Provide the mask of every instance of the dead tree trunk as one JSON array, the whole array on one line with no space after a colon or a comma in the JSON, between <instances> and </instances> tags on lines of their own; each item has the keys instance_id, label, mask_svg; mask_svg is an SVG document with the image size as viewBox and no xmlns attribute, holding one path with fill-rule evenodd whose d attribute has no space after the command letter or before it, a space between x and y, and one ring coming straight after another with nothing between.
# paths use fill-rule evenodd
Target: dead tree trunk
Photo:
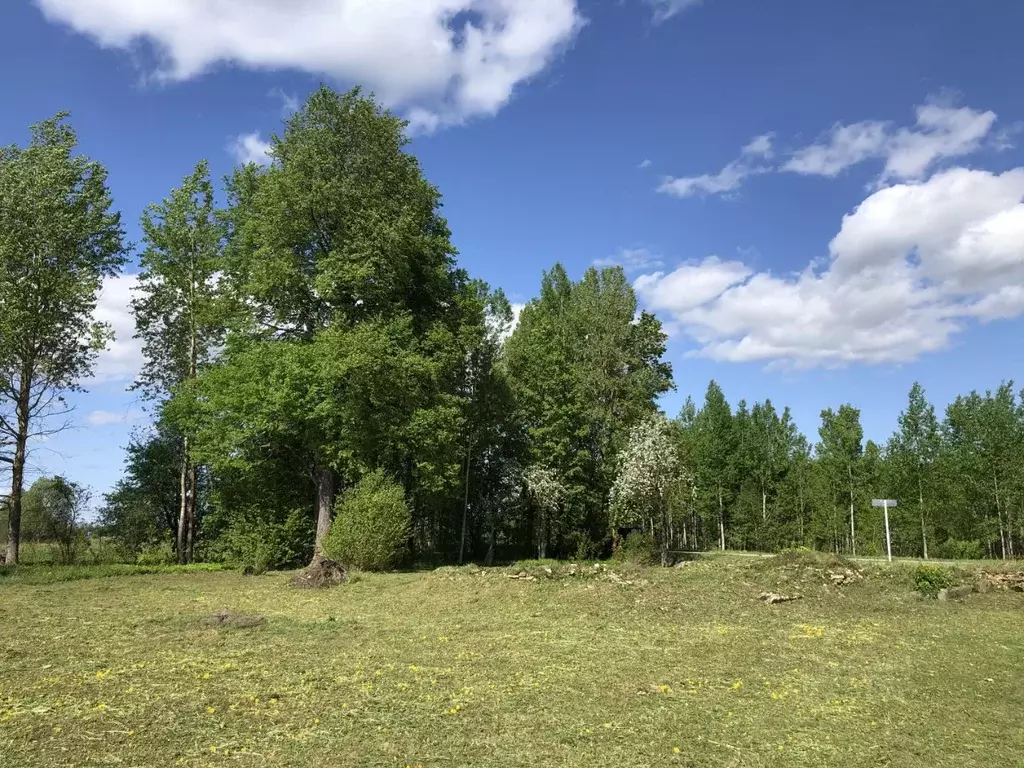
<instances>
[{"instance_id":1,"label":"dead tree trunk","mask_svg":"<svg viewBox=\"0 0 1024 768\"><path fill-rule=\"evenodd\" d=\"M334 496L334 472L329 468L317 464L314 471L316 486L317 522L314 549L313 564L323 559L324 543L331 525Z\"/></svg>"}]
</instances>

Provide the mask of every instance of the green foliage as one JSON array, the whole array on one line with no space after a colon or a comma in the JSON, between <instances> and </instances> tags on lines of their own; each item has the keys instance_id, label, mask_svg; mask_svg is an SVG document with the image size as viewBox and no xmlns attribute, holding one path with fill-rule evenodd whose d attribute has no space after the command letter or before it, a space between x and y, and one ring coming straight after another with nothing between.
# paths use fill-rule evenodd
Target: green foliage
<instances>
[{"instance_id":1,"label":"green foliage","mask_svg":"<svg viewBox=\"0 0 1024 768\"><path fill-rule=\"evenodd\" d=\"M174 550L169 542L163 544L146 546L137 553L135 560L136 564L142 566L147 566L170 565L175 563L176 557Z\"/></svg>"},{"instance_id":2,"label":"green foliage","mask_svg":"<svg viewBox=\"0 0 1024 768\"><path fill-rule=\"evenodd\" d=\"M517 328L506 345L504 360L516 406L517 419L528 435L528 463L553 470L566 495L556 512L543 519L545 536L555 552L568 553L573 531L586 531L595 542L603 540L608 529L607 498L617 471L618 454L627 443L631 427L656 411L655 399L672 387L671 367L662 361L665 339L659 320L644 311L637 316L637 299L621 268L589 269L578 283L571 280L561 264L556 264L542 279L540 295L523 309Z\"/></svg>"},{"instance_id":3,"label":"green foliage","mask_svg":"<svg viewBox=\"0 0 1024 768\"><path fill-rule=\"evenodd\" d=\"M312 546L313 530L312 519L307 509L294 509L282 517L254 508L233 513L227 526L210 544L206 553L209 559L241 566L249 566L261 572L273 569L297 566L307 559Z\"/></svg>"},{"instance_id":4,"label":"green foliage","mask_svg":"<svg viewBox=\"0 0 1024 768\"><path fill-rule=\"evenodd\" d=\"M935 553L937 557L945 559L970 560L982 559L984 553L981 542L974 540L965 540L947 539L936 547Z\"/></svg>"},{"instance_id":5,"label":"green foliage","mask_svg":"<svg viewBox=\"0 0 1024 768\"><path fill-rule=\"evenodd\" d=\"M388 570L399 561L409 534L411 518L402 487L387 476L383 470L375 470L364 477L354 486L343 494L325 544L325 555L349 566L371 571Z\"/></svg>"},{"instance_id":6,"label":"green foliage","mask_svg":"<svg viewBox=\"0 0 1024 768\"><path fill-rule=\"evenodd\" d=\"M61 430L60 422L47 419L67 413L61 392L80 388L80 381L91 373L96 356L113 336L108 326L94 320L98 295L104 279L116 275L125 259L120 215L111 211L112 202L103 166L76 152L77 137L62 114L32 127L29 145L0 147L0 377L0 445L10 449L11 485L7 558L14 563L18 557L24 476L28 439Z\"/></svg>"},{"instance_id":7,"label":"green foliage","mask_svg":"<svg viewBox=\"0 0 1024 768\"><path fill-rule=\"evenodd\" d=\"M653 565L659 561L659 548L653 535L649 532L633 531L628 534L615 551L613 559L617 562L635 565Z\"/></svg>"},{"instance_id":8,"label":"green foliage","mask_svg":"<svg viewBox=\"0 0 1024 768\"><path fill-rule=\"evenodd\" d=\"M916 591L928 597L937 597L939 591L956 585L959 581L956 575L951 569L935 564L922 564L915 567L912 572L912 578Z\"/></svg>"}]
</instances>

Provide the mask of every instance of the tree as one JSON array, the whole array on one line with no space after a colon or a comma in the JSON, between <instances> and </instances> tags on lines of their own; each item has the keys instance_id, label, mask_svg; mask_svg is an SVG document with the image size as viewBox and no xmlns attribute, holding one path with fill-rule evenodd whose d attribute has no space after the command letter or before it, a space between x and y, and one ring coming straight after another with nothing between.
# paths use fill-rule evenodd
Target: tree
<instances>
[{"instance_id":1,"label":"tree","mask_svg":"<svg viewBox=\"0 0 1024 768\"><path fill-rule=\"evenodd\" d=\"M632 429L627 446L620 455L619 471L610 493L610 510L614 527L648 527L655 532L660 547L662 567L667 566L672 529L670 513L669 496L674 485L681 482L692 488L688 472L681 467L667 420L660 413L641 422Z\"/></svg>"},{"instance_id":2,"label":"tree","mask_svg":"<svg viewBox=\"0 0 1024 768\"><path fill-rule=\"evenodd\" d=\"M824 474L832 491L833 500L842 495L848 495L849 506L850 552L856 554L856 534L855 517L856 495L859 465L863 452L863 432L860 422L860 410L845 403L835 413L831 408L821 411L820 441L817 447L817 453Z\"/></svg>"},{"instance_id":3,"label":"tree","mask_svg":"<svg viewBox=\"0 0 1024 768\"><path fill-rule=\"evenodd\" d=\"M547 548L550 538L550 522L564 503L568 493L565 487L559 479L556 472L550 468L534 464L526 470L523 477L527 491L540 513L536 533L537 556L542 559L547 556Z\"/></svg>"},{"instance_id":4,"label":"tree","mask_svg":"<svg viewBox=\"0 0 1024 768\"><path fill-rule=\"evenodd\" d=\"M80 525L81 518L88 505L91 495L88 489L61 476L40 478L34 482L24 496L23 503L27 533L33 539L55 543L58 548L58 559L61 564L70 564L74 563L81 534Z\"/></svg>"},{"instance_id":5,"label":"tree","mask_svg":"<svg viewBox=\"0 0 1024 768\"><path fill-rule=\"evenodd\" d=\"M930 508L934 471L940 448L939 424L933 407L927 400L922 386L916 381L910 390L907 407L898 417L898 430L889 440L888 458L906 493L901 495L912 495L917 501L923 557L928 560L928 533L930 526ZM929 504L926 506L926 489L929 495Z\"/></svg>"},{"instance_id":6,"label":"tree","mask_svg":"<svg viewBox=\"0 0 1024 768\"><path fill-rule=\"evenodd\" d=\"M99 523L105 534L114 537L125 552L134 558L145 548L174 540L179 520L180 504L180 469L182 462L183 441L170 427L162 418L147 430L135 433L126 449L125 475L104 498L104 503L99 512ZM202 474L198 474L195 486L198 508L205 507L205 491Z\"/></svg>"},{"instance_id":7,"label":"tree","mask_svg":"<svg viewBox=\"0 0 1024 768\"><path fill-rule=\"evenodd\" d=\"M542 279L540 295L524 308L518 325L506 347L504 359L519 418L529 437L530 461L555 471L568 496L551 528L555 546L563 553L575 548L593 549L608 533L607 500L616 473L618 453L624 448L632 426L656 411L656 397L672 387L671 367L662 361L666 341L659 321L647 312L637 313L637 299L621 268L589 269L578 283L571 280L562 265L556 264Z\"/></svg>"},{"instance_id":8,"label":"tree","mask_svg":"<svg viewBox=\"0 0 1024 768\"><path fill-rule=\"evenodd\" d=\"M230 184L229 233L225 256L225 289L234 309L222 358L181 389L186 394L170 407L179 429L196 435L196 458L210 463L215 472L257 471L285 448L302 483L316 500L314 560L320 557L331 520L336 488L377 467L400 479L414 509L429 507L434 496L459 488L465 401L460 392L472 325L485 322L472 300L466 275L455 267L447 222L439 215L440 193L424 179L416 158L406 152L405 124L354 89L342 95L322 86L287 123L283 135L272 139L272 165L261 171L250 165L237 171Z\"/></svg>"},{"instance_id":9,"label":"tree","mask_svg":"<svg viewBox=\"0 0 1024 768\"><path fill-rule=\"evenodd\" d=\"M696 416L694 425L696 454L695 471L697 488L705 502L705 508L710 507L717 522L719 545L724 552L726 545L726 497L732 493L732 477L737 447L737 436L734 428L732 412L719 385L713 379L708 385L703 406Z\"/></svg>"},{"instance_id":10,"label":"tree","mask_svg":"<svg viewBox=\"0 0 1024 768\"><path fill-rule=\"evenodd\" d=\"M82 388L80 382L91 374L96 355L112 336L107 326L92 319L103 279L116 275L125 259L120 215L111 211L112 201L106 183L106 171L100 164L76 153L77 137L62 114L33 126L28 147L11 146L0 149L0 397L7 406L0 411L0 436L14 449L6 459L12 471L7 561L16 564L18 557L26 449L30 436L61 429L51 421L68 412L62 393Z\"/></svg>"},{"instance_id":11,"label":"tree","mask_svg":"<svg viewBox=\"0 0 1024 768\"><path fill-rule=\"evenodd\" d=\"M161 204L149 206L143 214L142 225L146 247L140 258L139 294L133 303L138 337L142 339L145 362L135 386L152 399L166 399L183 383L195 378L212 360L215 347L221 343L224 334L223 301L217 288L222 268L221 248L225 233L214 206L214 191L209 179L208 164L203 160ZM198 470L191 454L192 434L181 434L179 485L179 511L175 544L179 562L189 562L193 558L197 524L197 486Z\"/></svg>"}]
</instances>

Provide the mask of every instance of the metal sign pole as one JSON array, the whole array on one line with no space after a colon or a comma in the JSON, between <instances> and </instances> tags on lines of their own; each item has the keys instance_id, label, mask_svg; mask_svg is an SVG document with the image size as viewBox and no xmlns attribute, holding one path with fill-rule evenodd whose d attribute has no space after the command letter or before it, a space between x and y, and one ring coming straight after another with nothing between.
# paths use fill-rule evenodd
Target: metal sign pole
<instances>
[{"instance_id":1,"label":"metal sign pole","mask_svg":"<svg viewBox=\"0 0 1024 768\"><path fill-rule=\"evenodd\" d=\"M883 504L885 523L886 537L888 560L890 563L892 560L891 543L889 522L888 509L888 501L886 499Z\"/></svg>"},{"instance_id":2,"label":"metal sign pole","mask_svg":"<svg viewBox=\"0 0 1024 768\"><path fill-rule=\"evenodd\" d=\"M882 507L884 512L885 528L888 561L892 562L891 540L888 510L890 506L894 508L897 507L897 501L890 499L872 499L872 507Z\"/></svg>"}]
</instances>

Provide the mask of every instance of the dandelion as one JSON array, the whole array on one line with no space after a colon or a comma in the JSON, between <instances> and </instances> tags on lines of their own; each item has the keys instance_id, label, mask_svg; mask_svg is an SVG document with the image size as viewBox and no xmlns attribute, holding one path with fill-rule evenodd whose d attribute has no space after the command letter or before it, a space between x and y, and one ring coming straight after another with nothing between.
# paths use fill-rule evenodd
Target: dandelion
<instances>
[{"instance_id":1,"label":"dandelion","mask_svg":"<svg viewBox=\"0 0 1024 768\"><path fill-rule=\"evenodd\" d=\"M209 747L209 751L212 753L216 753L217 749L216 745L211 744Z\"/></svg>"},{"instance_id":2,"label":"dandelion","mask_svg":"<svg viewBox=\"0 0 1024 768\"><path fill-rule=\"evenodd\" d=\"M738 690L742 688L743 684L741 680L736 680L732 685L732 689L734 690Z\"/></svg>"},{"instance_id":3,"label":"dandelion","mask_svg":"<svg viewBox=\"0 0 1024 768\"><path fill-rule=\"evenodd\" d=\"M671 686L664 684L658 686L659 692L663 694L668 694L672 692Z\"/></svg>"},{"instance_id":4,"label":"dandelion","mask_svg":"<svg viewBox=\"0 0 1024 768\"><path fill-rule=\"evenodd\" d=\"M210 706L209 705L206 709L207 713L211 715L215 714L216 710L214 707Z\"/></svg>"},{"instance_id":5,"label":"dandelion","mask_svg":"<svg viewBox=\"0 0 1024 768\"><path fill-rule=\"evenodd\" d=\"M104 670L102 671L97 671L95 675L97 680L102 680L108 675L110 670Z\"/></svg>"},{"instance_id":6,"label":"dandelion","mask_svg":"<svg viewBox=\"0 0 1024 768\"><path fill-rule=\"evenodd\" d=\"M681 753L681 749L677 746L673 746L673 754L677 754L677 755Z\"/></svg>"}]
</instances>

